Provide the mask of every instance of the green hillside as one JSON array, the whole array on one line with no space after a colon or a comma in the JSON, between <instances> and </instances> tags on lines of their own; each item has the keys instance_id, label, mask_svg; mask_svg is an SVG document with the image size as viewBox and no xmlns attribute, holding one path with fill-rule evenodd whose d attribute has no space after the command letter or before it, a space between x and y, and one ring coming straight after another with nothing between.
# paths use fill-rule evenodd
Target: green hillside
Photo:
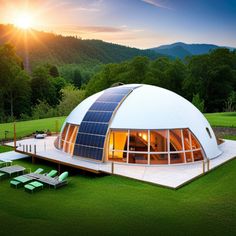
<instances>
[{"instance_id":1,"label":"green hillside","mask_svg":"<svg viewBox=\"0 0 236 236\"><path fill-rule=\"evenodd\" d=\"M0 45L9 42L15 46L19 55L25 59L25 65L26 63L26 58L29 58L29 65L31 68L43 62L44 63L48 62L57 65L77 63L91 65L95 65L103 63L108 63L119 62L130 59L136 56L146 56L152 59L162 56L162 55L151 50L142 50L105 42L98 40L83 40L79 38L57 35L51 33L41 32L34 30L27 31L21 30L11 25L0 25Z\"/></svg>"}]
</instances>

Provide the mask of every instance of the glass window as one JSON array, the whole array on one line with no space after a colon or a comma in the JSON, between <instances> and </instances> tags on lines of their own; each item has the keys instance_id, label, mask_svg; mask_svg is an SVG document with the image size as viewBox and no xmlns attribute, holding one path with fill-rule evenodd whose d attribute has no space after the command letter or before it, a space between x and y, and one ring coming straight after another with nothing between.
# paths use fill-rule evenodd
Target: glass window
<instances>
[{"instance_id":1,"label":"glass window","mask_svg":"<svg viewBox=\"0 0 236 236\"><path fill-rule=\"evenodd\" d=\"M129 153L129 163L144 164L148 164L148 156L147 154L133 153Z\"/></svg>"},{"instance_id":2,"label":"glass window","mask_svg":"<svg viewBox=\"0 0 236 236\"><path fill-rule=\"evenodd\" d=\"M143 131L130 131L129 148L130 151L148 151L148 134L147 130Z\"/></svg>"},{"instance_id":3,"label":"glass window","mask_svg":"<svg viewBox=\"0 0 236 236\"><path fill-rule=\"evenodd\" d=\"M109 155L108 159L111 161L124 162L128 161L127 160L127 154L126 152L118 151L111 151L110 153L109 151Z\"/></svg>"},{"instance_id":4,"label":"glass window","mask_svg":"<svg viewBox=\"0 0 236 236\"><path fill-rule=\"evenodd\" d=\"M203 160L203 158L202 151L200 150L195 151L193 153L194 161L198 161Z\"/></svg>"},{"instance_id":5,"label":"glass window","mask_svg":"<svg viewBox=\"0 0 236 236\"><path fill-rule=\"evenodd\" d=\"M60 148L62 149L64 145L64 141L67 133L67 130L69 126L69 124L67 123L64 128L61 134L61 147Z\"/></svg>"},{"instance_id":6,"label":"glass window","mask_svg":"<svg viewBox=\"0 0 236 236\"><path fill-rule=\"evenodd\" d=\"M184 163L185 162L184 153L171 153L170 156L170 164Z\"/></svg>"},{"instance_id":7,"label":"glass window","mask_svg":"<svg viewBox=\"0 0 236 236\"><path fill-rule=\"evenodd\" d=\"M155 130L151 130L150 133L150 151L153 152L166 152L168 151L167 144L168 146L167 137L167 130L158 130L160 131Z\"/></svg>"},{"instance_id":8,"label":"glass window","mask_svg":"<svg viewBox=\"0 0 236 236\"><path fill-rule=\"evenodd\" d=\"M194 151L194 149L198 149L201 148L201 147L195 136L191 133L192 148Z\"/></svg>"},{"instance_id":9,"label":"glass window","mask_svg":"<svg viewBox=\"0 0 236 236\"><path fill-rule=\"evenodd\" d=\"M168 164L168 154L151 154L150 157L150 164Z\"/></svg>"},{"instance_id":10,"label":"glass window","mask_svg":"<svg viewBox=\"0 0 236 236\"><path fill-rule=\"evenodd\" d=\"M184 149L187 150L191 150L191 143L190 134L188 129L183 129L183 133L184 143Z\"/></svg>"},{"instance_id":11,"label":"glass window","mask_svg":"<svg viewBox=\"0 0 236 236\"><path fill-rule=\"evenodd\" d=\"M110 135L109 148L109 149L114 150L127 150L127 144L128 136L128 132L126 131L112 131Z\"/></svg>"},{"instance_id":12,"label":"glass window","mask_svg":"<svg viewBox=\"0 0 236 236\"><path fill-rule=\"evenodd\" d=\"M193 156L191 151L189 152L185 152L186 160L186 162L192 162L193 160Z\"/></svg>"},{"instance_id":13,"label":"glass window","mask_svg":"<svg viewBox=\"0 0 236 236\"><path fill-rule=\"evenodd\" d=\"M182 143L182 137L181 130L179 129L172 129L174 130L170 130L170 151L179 151L183 150Z\"/></svg>"}]
</instances>

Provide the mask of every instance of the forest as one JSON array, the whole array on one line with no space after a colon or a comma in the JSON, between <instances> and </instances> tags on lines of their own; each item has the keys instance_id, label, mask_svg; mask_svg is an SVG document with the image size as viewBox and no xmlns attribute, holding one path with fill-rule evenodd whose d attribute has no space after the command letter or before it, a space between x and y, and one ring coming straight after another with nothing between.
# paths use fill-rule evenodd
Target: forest
<instances>
[{"instance_id":1,"label":"forest","mask_svg":"<svg viewBox=\"0 0 236 236\"><path fill-rule=\"evenodd\" d=\"M14 120L21 120L34 119L64 115L68 115L73 108L84 99L94 93L118 84L139 83L155 85L165 88L177 93L189 100L203 112L211 112L232 111L236 111L236 52L225 48L219 48L212 50L209 54L187 57L183 60L164 57L157 57L156 59L144 56L137 56L119 63L99 64L96 69L84 70L78 63L67 64L62 67L51 63L41 63L30 71L26 70L23 58L19 56L13 45L7 43L0 46L0 122L8 122Z\"/></svg>"}]
</instances>

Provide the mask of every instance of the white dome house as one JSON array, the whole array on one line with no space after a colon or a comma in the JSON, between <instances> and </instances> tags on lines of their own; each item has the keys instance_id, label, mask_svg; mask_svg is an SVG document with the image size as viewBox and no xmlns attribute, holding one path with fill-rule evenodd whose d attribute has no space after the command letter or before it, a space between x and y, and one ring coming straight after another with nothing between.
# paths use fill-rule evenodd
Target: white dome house
<instances>
[{"instance_id":1,"label":"white dome house","mask_svg":"<svg viewBox=\"0 0 236 236\"><path fill-rule=\"evenodd\" d=\"M184 98L168 90L155 86L139 84L129 84L111 88L95 94L87 98L76 107L67 118L62 128L57 144L57 148L74 156L78 156L82 158L87 158L96 162L121 162L129 164L150 165L184 164L196 162L205 159L212 159L221 154L213 131L209 123L199 110Z\"/></svg>"}]
</instances>

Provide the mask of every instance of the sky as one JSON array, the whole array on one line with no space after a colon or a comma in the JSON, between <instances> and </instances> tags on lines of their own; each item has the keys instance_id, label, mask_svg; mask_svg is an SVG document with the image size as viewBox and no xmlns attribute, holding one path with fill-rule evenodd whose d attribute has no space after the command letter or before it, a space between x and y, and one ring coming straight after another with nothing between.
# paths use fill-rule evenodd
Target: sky
<instances>
[{"instance_id":1,"label":"sky","mask_svg":"<svg viewBox=\"0 0 236 236\"><path fill-rule=\"evenodd\" d=\"M181 0L46 0L0 0L0 23L7 24L14 24L19 26L19 22L25 17L28 22L28 26L35 29L52 32L58 34L78 36L84 39L98 39L123 45L140 48L150 48L165 44L177 42L196 43L210 43L219 45L236 47L236 0L191 0L187 1Z\"/></svg>"}]
</instances>

